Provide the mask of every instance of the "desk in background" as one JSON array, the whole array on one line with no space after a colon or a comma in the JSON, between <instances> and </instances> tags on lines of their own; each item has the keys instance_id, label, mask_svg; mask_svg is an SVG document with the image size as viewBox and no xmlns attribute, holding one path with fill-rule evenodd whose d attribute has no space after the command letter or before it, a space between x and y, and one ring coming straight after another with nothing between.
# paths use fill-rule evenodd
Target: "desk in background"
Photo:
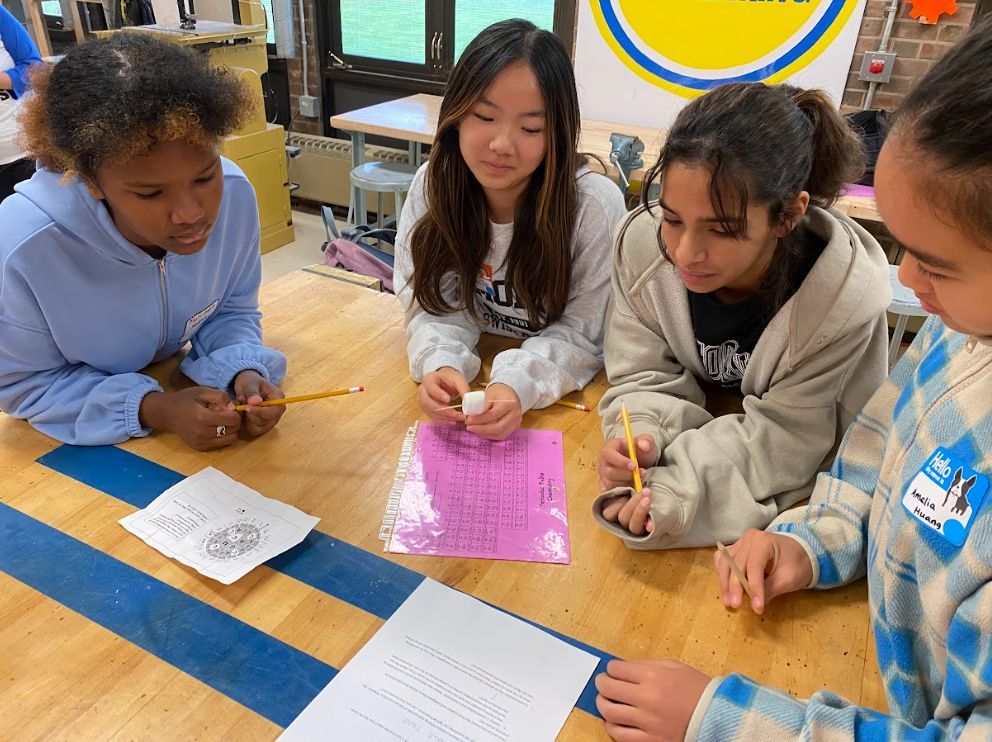
<instances>
[{"instance_id":1,"label":"desk in background","mask_svg":"<svg viewBox=\"0 0 992 742\"><path fill-rule=\"evenodd\" d=\"M410 162L420 164L420 145L433 143L442 97L426 94L418 94L333 116L330 121L332 127L349 132L352 140L353 168L365 162L365 135L373 135L409 141L410 145ZM608 162L611 149L610 133L618 133L639 137L645 144L642 167L632 170L629 176L631 182L641 181L646 171L656 160L664 140L664 132L653 128L583 118L578 151L599 156L610 167L609 174L616 178L616 169ZM863 196L842 196L835 207L853 218L875 222L882 222L872 198ZM357 215L365 215L365 194L357 188L354 194Z\"/></svg>"},{"instance_id":2,"label":"desk in background","mask_svg":"<svg viewBox=\"0 0 992 742\"><path fill-rule=\"evenodd\" d=\"M526 414L525 425L563 430L573 562L571 566L384 554L377 536L405 430L419 415L414 382L408 376L402 313L395 297L299 271L264 286L261 293L266 341L289 356L288 394L365 383L365 394L292 406L272 434L210 454L193 452L172 434L155 435L106 449L63 448L25 423L0 415L0 739L11 740L45 738L98 740L144 738L272 740L313 694L366 643L401 598L425 575L607 652L628 658L677 657L715 675L735 670L805 697L825 687L875 708L885 704L871 642L865 582L832 591L798 593L773 601L763 618L721 608L710 549L633 553L595 524L589 507L597 491L596 462L602 440L597 416L555 406ZM225 587L161 555L116 523L181 475L212 465L248 486L322 518L307 543ZM607 740L602 721L583 710L573 710L562 733L561 740ZM175 358L148 370L171 389L179 383ZM603 374L572 399L594 405L606 388ZM509 341L483 335L486 359Z\"/></svg>"}]
</instances>

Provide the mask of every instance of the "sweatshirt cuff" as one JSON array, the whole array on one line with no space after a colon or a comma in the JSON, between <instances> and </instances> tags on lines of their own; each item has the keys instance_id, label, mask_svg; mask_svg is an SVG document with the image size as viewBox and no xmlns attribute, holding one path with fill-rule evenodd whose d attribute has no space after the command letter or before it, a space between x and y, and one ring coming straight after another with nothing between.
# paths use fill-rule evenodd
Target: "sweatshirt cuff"
<instances>
[{"instance_id":1,"label":"sweatshirt cuff","mask_svg":"<svg viewBox=\"0 0 992 742\"><path fill-rule=\"evenodd\" d=\"M244 360L230 363L218 369L218 378L222 380L227 379L226 383L219 384L219 388L228 390L232 389L237 375L244 371L249 370L255 371L267 381L271 381L270 375L268 369L261 363L251 360L246 359Z\"/></svg>"},{"instance_id":2,"label":"sweatshirt cuff","mask_svg":"<svg viewBox=\"0 0 992 742\"><path fill-rule=\"evenodd\" d=\"M140 385L131 390L125 399L124 410L124 422L128 436L132 438L147 436L152 432L151 428L142 427L140 423L140 406L145 396L150 393L163 392L162 387L153 379L147 376L148 383Z\"/></svg>"},{"instance_id":3,"label":"sweatshirt cuff","mask_svg":"<svg viewBox=\"0 0 992 742\"><path fill-rule=\"evenodd\" d=\"M443 348L434 350L422 356L419 362L410 366L411 377L417 382L421 382L426 374L434 372L443 367L449 367L453 368L462 374L470 383L478 374L481 363L477 357L473 357L470 363L466 364L464 355Z\"/></svg>"},{"instance_id":4,"label":"sweatshirt cuff","mask_svg":"<svg viewBox=\"0 0 992 742\"><path fill-rule=\"evenodd\" d=\"M636 495L633 488L629 486L615 487L600 494L593 502L592 508L594 517L599 524L612 534L622 539L627 547L634 550L645 550L665 548L665 542L669 542L681 535L684 517L681 504L672 492L664 486L653 486L646 481L645 486L651 488L652 501L650 511L653 528L652 532L637 536L632 534L617 523L606 520L601 513L605 503L613 497L625 495L631 497Z\"/></svg>"},{"instance_id":5,"label":"sweatshirt cuff","mask_svg":"<svg viewBox=\"0 0 992 742\"><path fill-rule=\"evenodd\" d=\"M695 742L698 738L703 719L714 696L718 688L723 681L723 677L713 677L702 693L699 699L691 717L685 735L685 742Z\"/></svg>"},{"instance_id":6,"label":"sweatshirt cuff","mask_svg":"<svg viewBox=\"0 0 992 742\"><path fill-rule=\"evenodd\" d=\"M526 369L512 366L505 366L493 371L488 384L498 383L507 385L514 390L520 400L522 412L526 412L536 406L541 396L540 382L534 379Z\"/></svg>"}]
</instances>

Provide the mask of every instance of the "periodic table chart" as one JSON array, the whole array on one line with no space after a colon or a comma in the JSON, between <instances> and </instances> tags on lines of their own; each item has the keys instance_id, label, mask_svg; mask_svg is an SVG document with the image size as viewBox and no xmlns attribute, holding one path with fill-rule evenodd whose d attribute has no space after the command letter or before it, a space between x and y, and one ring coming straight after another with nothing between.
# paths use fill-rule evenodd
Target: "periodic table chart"
<instances>
[{"instance_id":1,"label":"periodic table chart","mask_svg":"<svg viewBox=\"0 0 992 742\"><path fill-rule=\"evenodd\" d=\"M458 426L420 424L408 435L381 534L389 552L563 563L570 562L562 439L560 431L521 429L504 441L491 441L479 437Z\"/></svg>"}]
</instances>

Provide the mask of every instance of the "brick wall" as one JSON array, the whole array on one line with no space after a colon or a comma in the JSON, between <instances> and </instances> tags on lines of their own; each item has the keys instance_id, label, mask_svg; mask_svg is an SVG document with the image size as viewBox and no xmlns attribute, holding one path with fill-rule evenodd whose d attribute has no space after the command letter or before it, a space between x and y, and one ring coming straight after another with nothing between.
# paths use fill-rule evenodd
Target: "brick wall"
<instances>
[{"instance_id":1,"label":"brick wall","mask_svg":"<svg viewBox=\"0 0 992 742\"><path fill-rule=\"evenodd\" d=\"M900 0L900 6L889 41L888 51L898 54L890 82L877 87L873 107L893 111L912 86L967 30L971 23L976 4L974 0L958 0L958 11L952 15L941 15L935 25L922 24L909 16L910 4L907 0ZM852 62L842 103L842 110L846 112L863 108L869 84L858 79L864 53L878 49L885 22L885 10L890 0L868 0Z\"/></svg>"},{"instance_id":2,"label":"brick wall","mask_svg":"<svg viewBox=\"0 0 992 742\"><path fill-rule=\"evenodd\" d=\"M319 54L317 21L314 0L304 0L308 50L308 78L310 95L322 98L322 79ZM298 3L294 2L292 6L293 10L293 21L295 25L296 49L294 57L286 59L291 115L295 115L299 109L299 96L304 93L302 79L302 46L299 32ZM292 131L319 135L323 133L322 122L316 119L296 116L292 126ZM321 116L327 115L322 106Z\"/></svg>"}]
</instances>

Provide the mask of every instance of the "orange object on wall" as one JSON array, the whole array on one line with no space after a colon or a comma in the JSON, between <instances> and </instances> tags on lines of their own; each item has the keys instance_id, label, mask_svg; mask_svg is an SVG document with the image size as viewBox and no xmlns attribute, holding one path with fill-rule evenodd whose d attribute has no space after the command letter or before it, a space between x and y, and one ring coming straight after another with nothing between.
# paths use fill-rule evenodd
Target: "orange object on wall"
<instances>
[{"instance_id":1,"label":"orange object on wall","mask_svg":"<svg viewBox=\"0 0 992 742\"><path fill-rule=\"evenodd\" d=\"M920 23L931 24L935 24L941 14L953 15L958 9L956 0L909 0L912 7L909 13L910 17L919 19Z\"/></svg>"}]
</instances>

